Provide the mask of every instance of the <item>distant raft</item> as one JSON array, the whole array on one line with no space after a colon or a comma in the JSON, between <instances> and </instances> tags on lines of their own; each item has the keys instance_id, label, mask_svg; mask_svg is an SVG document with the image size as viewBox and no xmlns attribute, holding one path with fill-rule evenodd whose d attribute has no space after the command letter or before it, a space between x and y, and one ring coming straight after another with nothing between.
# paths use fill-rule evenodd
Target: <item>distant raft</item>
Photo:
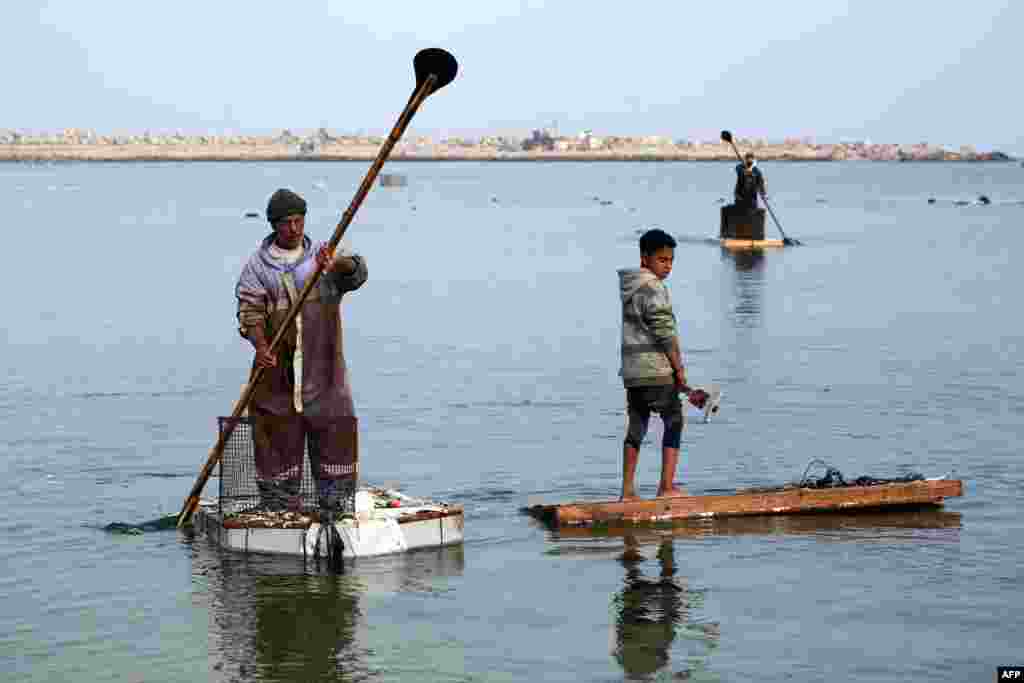
<instances>
[{"instance_id":1,"label":"distant raft","mask_svg":"<svg viewBox=\"0 0 1024 683\"><path fill-rule=\"evenodd\" d=\"M765 209L751 209L731 204L720 208L720 243L725 249L736 250L773 248L780 248L784 246L783 239L765 239Z\"/></svg>"}]
</instances>

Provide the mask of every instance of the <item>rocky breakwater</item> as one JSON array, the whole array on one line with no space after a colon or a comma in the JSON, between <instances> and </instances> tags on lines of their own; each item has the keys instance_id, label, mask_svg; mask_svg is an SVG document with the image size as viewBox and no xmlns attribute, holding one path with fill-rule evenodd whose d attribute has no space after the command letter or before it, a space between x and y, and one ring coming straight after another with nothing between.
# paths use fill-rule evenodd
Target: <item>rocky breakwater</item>
<instances>
[{"instance_id":1,"label":"rocky breakwater","mask_svg":"<svg viewBox=\"0 0 1024 683\"><path fill-rule=\"evenodd\" d=\"M14 131L0 131L0 160L39 162L66 161L191 161L372 160L385 140L377 136L335 135L323 128L300 136L287 130L272 136L238 135L225 136L172 134L102 135L72 128L55 134L31 134ZM526 138L488 136L477 139L449 138L436 141L424 136L409 136L398 143L390 158L406 160L565 161L735 161L733 149L720 141L673 140L663 136L597 136L588 131L575 136L556 136L540 130ZM779 142L738 139L737 144L741 151L753 151L764 161L1011 161L1009 156L997 151L980 153L966 146L954 151L925 143L907 145L860 142L816 143L807 139L789 139Z\"/></svg>"}]
</instances>

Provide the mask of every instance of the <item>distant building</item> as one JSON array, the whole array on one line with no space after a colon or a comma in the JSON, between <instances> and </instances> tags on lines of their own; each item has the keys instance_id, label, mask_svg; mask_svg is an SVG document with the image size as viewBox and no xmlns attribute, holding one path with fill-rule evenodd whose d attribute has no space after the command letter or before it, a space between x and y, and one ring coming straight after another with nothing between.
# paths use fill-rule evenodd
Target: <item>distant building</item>
<instances>
[{"instance_id":1,"label":"distant building","mask_svg":"<svg viewBox=\"0 0 1024 683\"><path fill-rule=\"evenodd\" d=\"M487 136L480 139L480 146L496 148L499 152L515 152L522 148L521 141L503 136Z\"/></svg>"},{"instance_id":2,"label":"distant building","mask_svg":"<svg viewBox=\"0 0 1024 683\"><path fill-rule=\"evenodd\" d=\"M644 136L641 140L641 144L648 146L662 146L671 144L671 139L665 136L651 135L649 136Z\"/></svg>"},{"instance_id":3,"label":"distant building","mask_svg":"<svg viewBox=\"0 0 1024 683\"><path fill-rule=\"evenodd\" d=\"M299 143L300 139L296 136L288 129L284 129L281 133L274 141L277 144L294 145Z\"/></svg>"},{"instance_id":4,"label":"distant building","mask_svg":"<svg viewBox=\"0 0 1024 683\"><path fill-rule=\"evenodd\" d=\"M453 147L471 148L476 146L476 143L472 139L457 137L451 137L453 138L442 139L441 144L447 145Z\"/></svg>"},{"instance_id":5,"label":"distant building","mask_svg":"<svg viewBox=\"0 0 1024 683\"><path fill-rule=\"evenodd\" d=\"M531 136L522 142L522 149L525 151L554 151L554 137L546 130L535 130L532 131Z\"/></svg>"},{"instance_id":6,"label":"distant building","mask_svg":"<svg viewBox=\"0 0 1024 683\"><path fill-rule=\"evenodd\" d=\"M593 135L592 131L588 129L579 134L577 141L577 148L584 151L590 151L604 149L609 145L611 139Z\"/></svg>"}]
</instances>

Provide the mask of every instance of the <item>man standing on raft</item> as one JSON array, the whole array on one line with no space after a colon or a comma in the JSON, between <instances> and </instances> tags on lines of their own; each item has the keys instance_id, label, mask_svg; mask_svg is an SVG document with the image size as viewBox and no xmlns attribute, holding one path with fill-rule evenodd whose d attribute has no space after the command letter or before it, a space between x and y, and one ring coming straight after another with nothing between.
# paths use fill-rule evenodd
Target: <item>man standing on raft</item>
<instances>
[{"instance_id":1,"label":"man standing on raft","mask_svg":"<svg viewBox=\"0 0 1024 683\"><path fill-rule=\"evenodd\" d=\"M664 424L661 476L657 492L657 497L676 497L686 495L673 484L679 457L681 438L686 422L679 393L688 389L677 332L676 321L667 287L664 282L672 270L676 241L672 236L659 229L648 230L640 239L641 267L618 270L622 304L621 374L626 391L629 421L623 449L623 483L621 501L638 499L635 488L635 475L641 444L647 432L651 411L658 412Z\"/></svg>"},{"instance_id":2,"label":"man standing on raft","mask_svg":"<svg viewBox=\"0 0 1024 683\"><path fill-rule=\"evenodd\" d=\"M290 190L278 189L269 199L266 215L272 230L244 267L236 286L238 330L255 348L254 366L265 369L248 409L252 418L256 476L261 508L272 511L298 507L304 450L308 449L319 507L335 509L354 492L357 475L357 431L352 396L342 343L342 296L361 287L368 278L367 262L344 242L333 255L325 243L314 242L305 233L306 201ZM304 302L300 313L287 331L275 355L268 346L303 287L319 264L324 267L324 275Z\"/></svg>"},{"instance_id":3,"label":"man standing on raft","mask_svg":"<svg viewBox=\"0 0 1024 683\"><path fill-rule=\"evenodd\" d=\"M758 209L758 196L766 194L764 177L761 171L757 166L755 155L751 152L747 152L744 158L744 163L736 165L737 180L734 190L734 198L735 206L749 210Z\"/></svg>"}]
</instances>

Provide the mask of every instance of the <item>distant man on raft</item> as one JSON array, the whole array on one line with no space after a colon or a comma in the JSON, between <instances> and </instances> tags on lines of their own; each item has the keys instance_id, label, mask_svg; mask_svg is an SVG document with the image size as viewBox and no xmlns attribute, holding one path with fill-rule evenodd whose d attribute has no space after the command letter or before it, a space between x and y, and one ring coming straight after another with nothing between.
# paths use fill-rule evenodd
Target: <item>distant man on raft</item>
<instances>
[{"instance_id":1,"label":"distant man on raft","mask_svg":"<svg viewBox=\"0 0 1024 683\"><path fill-rule=\"evenodd\" d=\"M751 210L759 208L758 201L759 194L766 194L765 180L761 170L757 167L755 155L751 152L747 152L744 158L744 162L736 165L737 178L734 190L735 207Z\"/></svg>"}]
</instances>

